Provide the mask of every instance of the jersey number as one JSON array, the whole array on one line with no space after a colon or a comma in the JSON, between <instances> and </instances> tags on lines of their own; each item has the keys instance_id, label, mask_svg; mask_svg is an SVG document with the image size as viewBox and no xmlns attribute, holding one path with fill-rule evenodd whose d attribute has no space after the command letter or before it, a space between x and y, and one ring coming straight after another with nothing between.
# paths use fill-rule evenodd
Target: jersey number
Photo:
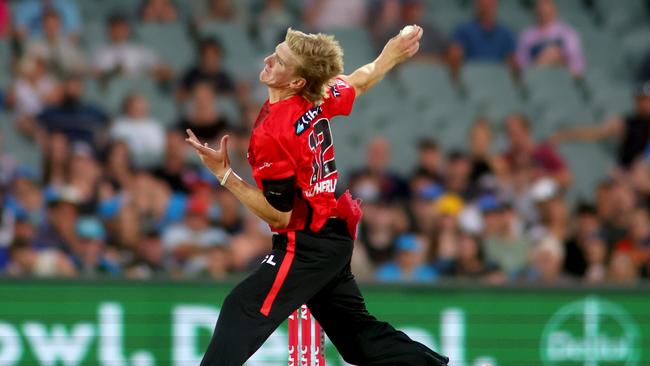
<instances>
[{"instance_id":1,"label":"jersey number","mask_svg":"<svg viewBox=\"0 0 650 366\"><path fill-rule=\"evenodd\" d=\"M315 184L319 180L327 177L336 172L336 165L334 156L329 160L325 160L325 153L333 147L333 140L328 119L322 118L313 124L313 129L309 136L309 141L310 149L315 153L320 145L320 154L315 155L312 163L313 171L311 179L311 184Z\"/></svg>"}]
</instances>

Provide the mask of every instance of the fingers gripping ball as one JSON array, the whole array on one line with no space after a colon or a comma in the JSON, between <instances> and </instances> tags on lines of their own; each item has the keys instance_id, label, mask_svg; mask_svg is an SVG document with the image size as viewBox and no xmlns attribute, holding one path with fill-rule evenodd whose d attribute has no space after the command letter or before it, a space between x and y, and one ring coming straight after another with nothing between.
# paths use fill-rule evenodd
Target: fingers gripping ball
<instances>
[{"instance_id":1,"label":"fingers gripping ball","mask_svg":"<svg viewBox=\"0 0 650 366\"><path fill-rule=\"evenodd\" d=\"M400 35L402 35L404 36L409 34L415 31L416 29L416 27L412 25L407 25L400 31Z\"/></svg>"}]
</instances>

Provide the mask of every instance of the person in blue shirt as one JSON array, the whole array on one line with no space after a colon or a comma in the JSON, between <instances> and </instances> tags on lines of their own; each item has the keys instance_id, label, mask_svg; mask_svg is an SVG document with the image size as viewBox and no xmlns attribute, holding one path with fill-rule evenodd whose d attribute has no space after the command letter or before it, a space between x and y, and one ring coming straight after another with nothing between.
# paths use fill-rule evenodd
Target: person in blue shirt
<instances>
[{"instance_id":1,"label":"person in blue shirt","mask_svg":"<svg viewBox=\"0 0 650 366\"><path fill-rule=\"evenodd\" d=\"M81 15L76 3L72 0L23 0L17 5L13 14L13 19L18 36L21 40L25 40L29 38L39 38L43 37L43 32L41 19L46 10L51 9L57 12L61 18L63 29L63 34L75 41L79 39L81 32L82 22Z\"/></svg>"},{"instance_id":2,"label":"person in blue shirt","mask_svg":"<svg viewBox=\"0 0 650 366\"><path fill-rule=\"evenodd\" d=\"M422 237L412 234L404 234L397 238L396 243L396 252L395 259L379 267L376 273L376 279L383 282L430 282L436 280L438 275L434 269L426 263L426 242Z\"/></svg>"},{"instance_id":3,"label":"person in blue shirt","mask_svg":"<svg viewBox=\"0 0 650 366\"><path fill-rule=\"evenodd\" d=\"M514 70L515 64L514 54L516 46L515 36L510 29L497 20L498 0L475 0L475 18L459 25L454 32L449 53L450 62L453 69L458 70L463 61L474 62L504 62Z\"/></svg>"}]
</instances>

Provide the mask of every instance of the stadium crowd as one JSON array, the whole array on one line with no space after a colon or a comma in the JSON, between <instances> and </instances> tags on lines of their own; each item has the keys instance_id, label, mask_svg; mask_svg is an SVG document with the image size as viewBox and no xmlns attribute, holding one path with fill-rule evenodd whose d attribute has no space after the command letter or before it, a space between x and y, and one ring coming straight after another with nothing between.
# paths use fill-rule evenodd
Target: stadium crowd
<instances>
[{"instance_id":1,"label":"stadium crowd","mask_svg":"<svg viewBox=\"0 0 650 366\"><path fill-rule=\"evenodd\" d=\"M224 279L247 272L260 263L270 246L270 229L250 213L203 168L184 140L184 129L191 128L201 140L214 143L225 133L232 134L232 166L239 175L252 182L246 156L250 131L264 97L254 74L234 74L224 63L223 39L201 36L199 29L207 24L237 24L262 45L280 41L287 26L312 31L354 27L366 29L377 50L406 24L420 24L425 33L416 62L446 65L453 80L458 80L464 66L476 62L505 64L516 81L527 68L565 67L578 84L583 80L589 63L578 32L562 18L554 1L459 0L467 18L446 32L427 15L434 0L331 0L285 1L279 0L121 1L128 6L84 18L81 0L0 0L0 43L4 43L6 84L0 83L1 108L6 116L0 160L0 273L8 276L67 277L117 276L140 280L155 277ZM633 283L650 275L650 47L636 69L628 69L635 109L605 121L556 131L542 140L530 132L535 121L521 111L511 111L503 121L490 121L478 115L462 145L447 150L434 138L423 138L407 146L395 146L379 135L367 143L364 165L340 172L346 179L337 185L363 200L364 213L353 260L355 275L362 280L429 283L449 279L488 283ZM567 199L567 194L580 178L570 168L557 146L571 140L591 141L612 139L617 164L603 174L592 196ZM196 60L176 66L134 35L134 29L144 24L181 24L188 35L188 45L196 49ZM499 9L514 4L534 15L519 34L498 16ZM417 160L407 175L393 172L389 167L393 150L417 149ZM132 86L154 85L154 94L127 89L117 100L96 97L122 80L133 80ZM19 152L6 147L16 135L40 152L38 164L27 164ZM92 24L99 24L101 44L87 42ZM150 95L164 95L166 103L154 105ZM584 9L595 6L596 1L583 1Z\"/></svg>"}]
</instances>

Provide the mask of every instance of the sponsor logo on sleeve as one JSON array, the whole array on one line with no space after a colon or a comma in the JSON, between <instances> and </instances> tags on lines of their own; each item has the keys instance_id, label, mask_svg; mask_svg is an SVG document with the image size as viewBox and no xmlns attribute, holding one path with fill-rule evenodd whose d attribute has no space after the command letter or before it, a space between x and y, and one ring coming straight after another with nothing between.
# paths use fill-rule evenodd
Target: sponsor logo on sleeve
<instances>
[{"instance_id":1,"label":"sponsor logo on sleeve","mask_svg":"<svg viewBox=\"0 0 650 366\"><path fill-rule=\"evenodd\" d=\"M308 110L296 121L295 125L296 131L296 135L299 135L309 128L311 123L318 115L322 113L322 109L320 105L312 107Z\"/></svg>"}]
</instances>

